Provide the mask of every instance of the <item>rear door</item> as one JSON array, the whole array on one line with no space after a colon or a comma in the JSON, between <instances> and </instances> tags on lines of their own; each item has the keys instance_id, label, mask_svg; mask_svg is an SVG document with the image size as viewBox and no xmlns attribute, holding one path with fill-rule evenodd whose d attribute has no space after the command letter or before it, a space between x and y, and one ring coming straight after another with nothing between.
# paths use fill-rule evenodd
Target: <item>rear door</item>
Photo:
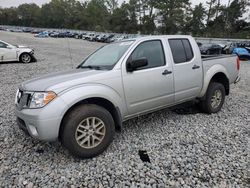
<instances>
[{"instance_id":1,"label":"rear door","mask_svg":"<svg viewBox=\"0 0 250 188\"><path fill-rule=\"evenodd\" d=\"M174 102L174 97L173 74L172 65L166 62L166 57L164 51L164 46L161 40L151 40L147 41L144 41L137 45L130 56L123 65L122 75L124 88L129 115L131 115L159 108L165 106ZM125 65L126 65L128 59L133 60L139 59L141 58L147 58L148 62L148 66L139 69L132 72L128 72Z\"/></svg>"},{"instance_id":2,"label":"rear door","mask_svg":"<svg viewBox=\"0 0 250 188\"><path fill-rule=\"evenodd\" d=\"M194 40L192 44L191 46L191 41L188 38L176 39L173 38L168 40L172 52L173 62L174 81L175 91L175 103L180 102L185 100L194 98L198 96L201 90L203 82L203 74L201 58L198 58L194 52L198 53L197 49L193 49L192 45L194 45Z\"/></svg>"}]
</instances>

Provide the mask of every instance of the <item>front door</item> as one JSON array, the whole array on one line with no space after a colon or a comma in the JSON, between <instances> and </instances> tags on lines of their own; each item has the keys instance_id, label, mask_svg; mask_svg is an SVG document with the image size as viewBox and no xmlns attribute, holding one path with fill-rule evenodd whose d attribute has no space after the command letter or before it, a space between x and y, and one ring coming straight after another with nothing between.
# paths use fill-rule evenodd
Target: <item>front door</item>
<instances>
[{"instance_id":1,"label":"front door","mask_svg":"<svg viewBox=\"0 0 250 188\"><path fill-rule=\"evenodd\" d=\"M144 58L148 59L148 65L132 72L128 72L123 66L123 81L125 94L129 115L139 114L147 111L159 108L165 106L174 102L174 92L172 68L171 64L166 64L164 51L163 46L161 40L151 40L149 41L145 41L139 44L132 53L128 59L133 60Z\"/></svg>"},{"instance_id":2,"label":"front door","mask_svg":"<svg viewBox=\"0 0 250 188\"><path fill-rule=\"evenodd\" d=\"M8 46L7 44L0 41L0 61L13 61L17 60L17 56L16 49L12 48L13 49L7 48Z\"/></svg>"}]
</instances>

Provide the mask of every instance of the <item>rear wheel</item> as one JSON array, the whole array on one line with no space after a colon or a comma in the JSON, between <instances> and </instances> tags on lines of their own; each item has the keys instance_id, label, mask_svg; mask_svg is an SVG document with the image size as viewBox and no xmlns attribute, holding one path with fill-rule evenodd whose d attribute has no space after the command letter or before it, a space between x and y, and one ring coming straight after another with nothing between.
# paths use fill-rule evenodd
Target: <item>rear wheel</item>
<instances>
[{"instance_id":1,"label":"rear wheel","mask_svg":"<svg viewBox=\"0 0 250 188\"><path fill-rule=\"evenodd\" d=\"M100 154L109 146L113 139L115 131L114 121L111 115L107 110L102 107L95 105L90 104L86 104L77 107L70 112L65 119L63 123L63 130L61 136L62 140L62 144L74 155L78 157L85 158L89 158L94 157Z\"/></svg>"},{"instance_id":2,"label":"rear wheel","mask_svg":"<svg viewBox=\"0 0 250 188\"><path fill-rule=\"evenodd\" d=\"M225 97L225 88L221 83L215 82L211 82L209 85L206 95L205 100L200 101L200 106L203 112L211 114L212 113L216 113L220 111L224 103Z\"/></svg>"}]
</instances>

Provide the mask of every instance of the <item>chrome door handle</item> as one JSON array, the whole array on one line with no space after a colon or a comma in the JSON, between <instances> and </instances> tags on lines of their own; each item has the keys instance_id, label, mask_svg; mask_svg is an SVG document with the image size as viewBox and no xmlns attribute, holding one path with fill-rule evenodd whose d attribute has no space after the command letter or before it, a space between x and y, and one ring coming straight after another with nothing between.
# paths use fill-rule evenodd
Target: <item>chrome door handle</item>
<instances>
[{"instance_id":1,"label":"chrome door handle","mask_svg":"<svg viewBox=\"0 0 250 188\"><path fill-rule=\"evenodd\" d=\"M199 69L201 67L197 65L195 65L191 68L194 69Z\"/></svg>"},{"instance_id":2,"label":"chrome door handle","mask_svg":"<svg viewBox=\"0 0 250 188\"><path fill-rule=\"evenodd\" d=\"M161 74L164 75L172 74L172 71L164 70L165 71Z\"/></svg>"}]
</instances>

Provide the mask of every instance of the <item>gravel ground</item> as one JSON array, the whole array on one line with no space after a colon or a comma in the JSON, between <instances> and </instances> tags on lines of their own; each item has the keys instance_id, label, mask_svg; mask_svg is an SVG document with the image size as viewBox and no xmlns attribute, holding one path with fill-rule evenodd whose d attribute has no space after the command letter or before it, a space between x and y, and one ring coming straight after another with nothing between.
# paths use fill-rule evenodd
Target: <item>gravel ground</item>
<instances>
[{"instance_id":1,"label":"gravel ground","mask_svg":"<svg viewBox=\"0 0 250 188\"><path fill-rule=\"evenodd\" d=\"M39 62L25 65L17 63L0 64L0 146L1 150L0 157L0 187L72 187L207 187L250 187L250 105L250 62L241 62L241 82L232 88L230 96L226 98L225 105L219 114L207 115L199 113L191 107L186 107L188 113L181 114L174 110L165 110L125 122L121 133L117 133L114 141L108 149L101 155L93 159L81 160L73 157L58 143L44 143L26 136L16 125L14 112L14 98L18 83L41 74L74 68L88 54L92 52L102 44L72 39L35 39L29 34L0 32L0 39L16 44L25 44L34 48ZM138 150L146 150L152 163L143 163L138 154Z\"/></svg>"}]
</instances>

